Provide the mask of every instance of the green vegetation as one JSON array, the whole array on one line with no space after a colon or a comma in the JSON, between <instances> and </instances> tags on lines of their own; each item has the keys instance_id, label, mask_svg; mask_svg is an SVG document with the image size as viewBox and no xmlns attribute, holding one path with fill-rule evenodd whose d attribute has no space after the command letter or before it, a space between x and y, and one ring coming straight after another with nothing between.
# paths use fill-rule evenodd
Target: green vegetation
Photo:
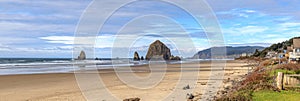
<instances>
[{"instance_id":1,"label":"green vegetation","mask_svg":"<svg viewBox=\"0 0 300 101\"><path fill-rule=\"evenodd\" d=\"M258 49L256 49L253 55L255 57L259 57L261 53L260 52Z\"/></svg>"},{"instance_id":2,"label":"green vegetation","mask_svg":"<svg viewBox=\"0 0 300 101\"><path fill-rule=\"evenodd\" d=\"M278 70L287 70L282 72L284 73L287 72L287 74L300 74L300 64L284 64L280 65L277 65L275 69Z\"/></svg>"},{"instance_id":3,"label":"green vegetation","mask_svg":"<svg viewBox=\"0 0 300 101\"><path fill-rule=\"evenodd\" d=\"M253 101L251 100L258 101L299 101L300 97L300 88L294 87L285 88L285 90L281 91L274 85L276 76L278 72L282 72L286 74L300 74L300 64L284 64L278 65L280 64L274 64L274 60L265 60L259 63L261 64L249 75L242 81L238 83L238 84L231 88L231 92L226 95L216 100L219 101Z\"/></svg>"},{"instance_id":4,"label":"green vegetation","mask_svg":"<svg viewBox=\"0 0 300 101\"><path fill-rule=\"evenodd\" d=\"M233 87L229 94L218 99L216 100L219 101L253 101L251 100L258 101L299 101L300 97L300 89L295 87L286 88L284 91L279 91L279 89L274 85L276 76L277 76L278 72L282 72L285 74L300 74L300 64L279 64L278 60L265 60L263 59L269 51L281 52L286 49L293 44L293 40L294 38L291 39L280 43L279 43L271 45L271 46L264 49L264 50L260 51L256 49L254 54L250 57L245 59L252 59L256 61L258 61L259 65L251 74L246 77L246 79L241 82L240 82ZM287 61L286 59L282 59L279 61ZM300 38L300 37L294 37L296 38ZM255 59L255 58L259 58L260 59Z\"/></svg>"},{"instance_id":5,"label":"green vegetation","mask_svg":"<svg viewBox=\"0 0 300 101\"><path fill-rule=\"evenodd\" d=\"M253 93L253 101L299 101L300 97L300 92L292 91L285 91L277 92L266 90L261 90L263 91L258 91Z\"/></svg>"},{"instance_id":6,"label":"green vegetation","mask_svg":"<svg viewBox=\"0 0 300 101\"><path fill-rule=\"evenodd\" d=\"M272 70L270 73L278 74L276 73L280 72L283 72L285 74L299 74L295 71L291 70L279 69L274 69L276 70Z\"/></svg>"},{"instance_id":7,"label":"green vegetation","mask_svg":"<svg viewBox=\"0 0 300 101\"><path fill-rule=\"evenodd\" d=\"M249 75L248 75L246 79L241 82L237 85L236 86L238 87L233 87L231 92L234 92L230 94L221 98L217 99L217 101L249 101L253 100L252 98L254 92L262 90L279 91L276 87L272 86L273 82L274 82L273 77L274 76L270 76L267 72L267 70L262 67L258 67Z\"/></svg>"},{"instance_id":8,"label":"green vegetation","mask_svg":"<svg viewBox=\"0 0 300 101\"><path fill-rule=\"evenodd\" d=\"M250 57L244 57L246 58L244 59L257 61L259 64L253 72L249 75L242 81L238 83L233 87L231 89L228 94L217 99L217 101L253 101L251 100L258 101L299 101L300 97L300 88L294 87L285 88L285 90L281 91L276 87L275 82L276 77L278 73L278 72L282 72L285 74L300 74L300 64L278 64L279 59L269 60L264 60L264 58L268 52L273 51L277 52L281 52L286 49L293 44L293 40L294 38L291 39L280 43L279 43L271 45L270 47L263 49L265 50L260 51L256 49L254 54ZM279 61L286 61L287 63L287 59L282 59ZM294 37L296 38L300 38L300 37ZM300 78L296 78L299 80Z\"/></svg>"}]
</instances>

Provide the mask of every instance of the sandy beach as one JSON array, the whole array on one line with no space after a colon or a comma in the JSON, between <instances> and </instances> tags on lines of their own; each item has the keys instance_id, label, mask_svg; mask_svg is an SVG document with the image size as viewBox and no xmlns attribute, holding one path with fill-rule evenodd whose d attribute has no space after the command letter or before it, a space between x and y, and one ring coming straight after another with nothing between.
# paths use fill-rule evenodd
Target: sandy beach
<instances>
[{"instance_id":1,"label":"sandy beach","mask_svg":"<svg viewBox=\"0 0 300 101\"><path fill-rule=\"evenodd\" d=\"M171 64L167 65L164 76L159 83L146 89L140 89L133 87L128 86L128 85L120 80L114 70L112 69L99 70L99 74L92 71L86 72L82 72L82 74L66 73L37 74L19 75L14 75L0 76L0 101L85 101L87 96L88 100L106 101L110 101L110 99L102 96L98 96L105 90L110 91L111 95L115 96L117 99L114 100L122 100L126 98L134 98L136 97L141 98L142 101L155 101L171 99L177 101L177 96L186 96L187 93L191 93L194 95L196 100L200 100L202 95L204 94L205 89L209 84L208 82L212 67L210 62L201 62L200 64L194 63L189 63L184 65L184 68L180 68L181 64ZM226 87L231 86L231 82L224 82L229 79L237 81L243 79L242 78L248 71L247 63L243 61L235 61L227 61L224 73L224 77L220 78L222 82L219 92ZM88 79L94 80L88 76L93 77L93 75L99 75L99 76L105 85L105 87L98 87L91 82L88 88L83 88L78 86L76 78L81 84L83 79L88 81ZM147 77L150 73L150 68L147 66L138 66L130 68L135 72L134 74L141 77ZM198 78L195 83L186 82L183 86L178 84L179 80L182 80L181 73L193 76L199 72ZM132 74L125 69L124 70L120 69L120 74L125 76ZM156 68L152 70L152 73L158 73L164 71L163 69L153 66ZM185 90L183 89L184 85L189 85L190 89ZM138 80L132 80L131 83L138 83ZM94 100L89 98L97 96ZM178 95L174 94L178 91L180 94ZM81 92L82 89L84 93Z\"/></svg>"}]
</instances>

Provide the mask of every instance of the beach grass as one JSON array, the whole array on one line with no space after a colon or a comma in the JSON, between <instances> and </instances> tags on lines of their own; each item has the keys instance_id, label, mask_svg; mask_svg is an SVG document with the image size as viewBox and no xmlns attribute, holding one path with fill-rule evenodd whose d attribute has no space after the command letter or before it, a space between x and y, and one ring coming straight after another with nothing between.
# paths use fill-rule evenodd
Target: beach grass
<instances>
[{"instance_id":1,"label":"beach grass","mask_svg":"<svg viewBox=\"0 0 300 101\"><path fill-rule=\"evenodd\" d=\"M283 72L285 74L297 74L297 72L292 70L281 69L277 69L271 72L275 72L277 74L279 72Z\"/></svg>"},{"instance_id":2,"label":"beach grass","mask_svg":"<svg viewBox=\"0 0 300 101\"><path fill-rule=\"evenodd\" d=\"M300 92L292 91L285 91L277 92L266 90L261 90L263 91L254 92L253 95L253 101L299 101L300 97Z\"/></svg>"}]
</instances>

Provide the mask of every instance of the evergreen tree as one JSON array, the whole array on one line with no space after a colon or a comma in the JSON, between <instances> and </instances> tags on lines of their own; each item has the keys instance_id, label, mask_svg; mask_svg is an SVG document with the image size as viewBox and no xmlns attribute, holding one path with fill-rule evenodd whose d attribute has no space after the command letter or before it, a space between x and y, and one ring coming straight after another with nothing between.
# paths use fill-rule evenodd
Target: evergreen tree
<instances>
[{"instance_id":1,"label":"evergreen tree","mask_svg":"<svg viewBox=\"0 0 300 101\"><path fill-rule=\"evenodd\" d=\"M260 55L260 53L258 49L256 49L254 54L252 55L255 57L261 56Z\"/></svg>"}]
</instances>

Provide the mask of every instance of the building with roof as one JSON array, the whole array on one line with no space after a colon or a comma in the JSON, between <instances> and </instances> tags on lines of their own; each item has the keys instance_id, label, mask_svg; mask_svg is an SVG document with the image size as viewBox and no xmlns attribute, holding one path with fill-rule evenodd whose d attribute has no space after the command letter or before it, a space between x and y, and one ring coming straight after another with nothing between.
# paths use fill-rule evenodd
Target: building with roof
<instances>
[{"instance_id":1,"label":"building with roof","mask_svg":"<svg viewBox=\"0 0 300 101\"><path fill-rule=\"evenodd\" d=\"M289 53L289 62L299 62L300 60L300 39L299 38L297 39L293 39L293 42L292 49L294 51L290 52Z\"/></svg>"},{"instance_id":2,"label":"building with roof","mask_svg":"<svg viewBox=\"0 0 300 101\"><path fill-rule=\"evenodd\" d=\"M265 59L266 58L271 59L276 59L277 57L277 52L273 51L269 51L266 55Z\"/></svg>"},{"instance_id":3,"label":"building with roof","mask_svg":"<svg viewBox=\"0 0 300 101\"><path fill-rule=\"evenodd\" d=\"M293 52L292 46L287 46L287 48L284 53L285 53L285 56L288 60L289 56L289 53L292 52Z\"/></svg>"}]
</instances>

